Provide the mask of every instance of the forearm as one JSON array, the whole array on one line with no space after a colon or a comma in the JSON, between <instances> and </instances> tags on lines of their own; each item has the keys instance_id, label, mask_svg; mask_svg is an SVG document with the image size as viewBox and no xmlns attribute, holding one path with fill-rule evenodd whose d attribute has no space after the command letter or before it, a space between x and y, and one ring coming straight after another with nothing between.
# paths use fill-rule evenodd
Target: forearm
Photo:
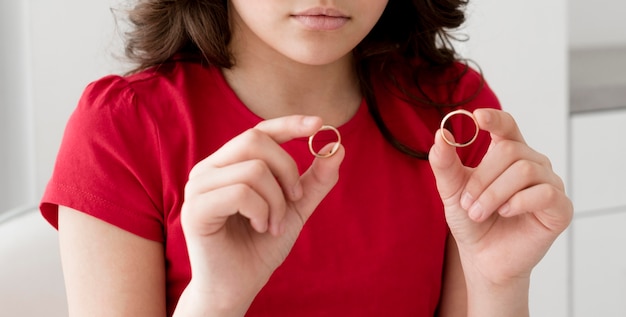
<instances>
[{"instance_id":1,"label":"forearm","mask_svg":"<svg viewBox=\"0 0 626 317\"><path fill-rule=\"evenodd\" d=\"M528 317L529 313L528 304L529 278L521 278L507 282L506 284L495 284L481 280L477 278L466 277L467 288L468 312L467 317L491 317L489 316L500 317L504 316L511 317Z\"/></svg>"},{"instance_id":2,"label":"forearm","mask_svg":"<svg viewBox=\"0 0 626 317\"><path fill-rule=\"evenodd\" d=\"M194 289L192 285L189 285L182 294L179 300L175 311L173 315L175 317L197 317L201 316L220 317L240 317L244 316L251 302L241 302L238 300L228 300L223 298L217 294L207 294Z\"/></svg>"}]
</instances>

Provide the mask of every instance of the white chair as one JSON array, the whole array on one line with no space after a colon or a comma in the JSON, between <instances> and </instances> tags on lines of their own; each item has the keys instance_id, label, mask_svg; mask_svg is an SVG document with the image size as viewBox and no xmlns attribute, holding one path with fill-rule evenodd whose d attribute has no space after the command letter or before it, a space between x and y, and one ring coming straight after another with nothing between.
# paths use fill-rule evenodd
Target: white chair
<instances>
[{"instance_id":1,"label":"white chair","mask_svg":"<svg viewBox=\"0 0 626 317\"><path fill-rule=\"evenodd\" d=\"M29 206L0 214L0 316L9 316L30 317L41 316L52 317L68 315L62 271L59 252L58 233L43 218L35 206Z\"/></svg>"}]
</instances>

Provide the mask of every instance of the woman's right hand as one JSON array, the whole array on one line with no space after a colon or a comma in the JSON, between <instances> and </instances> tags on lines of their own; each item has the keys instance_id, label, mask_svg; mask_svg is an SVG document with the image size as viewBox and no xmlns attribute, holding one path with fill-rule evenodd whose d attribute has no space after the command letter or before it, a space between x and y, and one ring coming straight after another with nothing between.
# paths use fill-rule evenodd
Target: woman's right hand
<instances>
[{"instance_id":1,"label":"woman's right hand","mask_svg":"<svg viewBox=\"0 0 626 317\"><path fill-rule=\"evenodd\" d=\"M295 138L310 136L320 129L322 122L320 118L307 116L290 116L264 121L234 138L211 155L194 166L185 189L185 199L182 209L182 225L187 244L193 278L179 301L177 312L214 313L232 316L243 316L252 301L274 271L287 257L305 222L338 180L338 170L344 155L344 149L340 146L336 154L328 158L316 158L309 169L301 176L293 159L281 148L280 144ZM323 151L331 149L329 144Z\"/></svg>"}]
</instances>

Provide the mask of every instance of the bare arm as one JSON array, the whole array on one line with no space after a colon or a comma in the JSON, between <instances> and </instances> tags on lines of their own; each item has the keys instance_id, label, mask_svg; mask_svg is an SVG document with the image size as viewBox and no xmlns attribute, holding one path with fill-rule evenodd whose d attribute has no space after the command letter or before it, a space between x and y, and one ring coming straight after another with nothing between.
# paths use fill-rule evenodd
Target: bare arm
<instances>
[{"instance_id":1,"label":"bare arm","mask_svg":"<svg viewBox=\"0 0 626 317\"><path fill-rule=\"evenodd\" d=\"M447 241L441 299L437 317L455 317L480 316L488 312L498 315L528 315L528 299L529 279L525 278L517 279L515 283L509 283L505 285L497 285L485 283L481 280L475 281L467 281L462 265L458 248L453 236L449 236Z\"/></svg>"},{"instance_id":2,"label":"bare arm","mask_svg":"<svg viewBox=\"0 0 626 317\"><path fill-rule=\"evenodd\" d=\"M438 311L438 317L463 317L467 316L467 291L460 259L456 243L453 236L449 235L447 240L444 267L441 298Z\"/></svg>"},{"instance_id":3,"label":"bare arm","mask_svg":"<svg viewBox=\"0 0 626 317\"><path fill-rule=\"evenodd\" d=\"M453 237L449 236L447 241L441 299L438 312L438 317L463 317L470 316L468 305L470 306L474 316L479 316L484 313L489 312L499 312L502 314L515 314L528 315L528 279L519 279L517 283L499 286L490 284L466 282L457 245ZM468 295L471 301L468 304Z\"/></svg>"},{"instance_id":4,"label":"bare arm","mask_svg":"<svg viewBox=\"0 0 626 317\"><path fill-rule=\"evenodd\" d=\"M59 210L59 238L70 316L152 316L166 316L164 253L162 244L139 237L84 213L60 205Z\"/></svg>"},{"instance_id":5,"label":"bare arm","mask_svg":"<svg viewBox=\"0 0 626 317\"><path fill-rule=\"evenodd\" d=\"M490 109L477 109L474 115L481 129L490 132L492 140L489 149L479 165L475 168L464 167L455 150L440 137L444 131L437 133L430 155L430 162L437 180L437 186L443 202L447 222L456 242L467 291L467 316L529 316L528 295L531 271L546 253L552 243L571 221L573 213L571 201L566 196L562 180L554 172L548 158L528 146L512 116L506 112Z\"/></svg>"}]
</instances>

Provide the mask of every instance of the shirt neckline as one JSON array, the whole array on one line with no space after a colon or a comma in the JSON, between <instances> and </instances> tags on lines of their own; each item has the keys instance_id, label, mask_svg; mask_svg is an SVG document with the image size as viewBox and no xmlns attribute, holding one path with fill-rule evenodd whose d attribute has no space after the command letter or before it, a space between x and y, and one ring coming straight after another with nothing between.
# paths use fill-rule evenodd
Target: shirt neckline
<instances>
[{"instance_id":1,"label":"shirt neckline","mask_svg":"<svg viewBox=\"0 0 626 317\"><path fill-rule=\"evenodd\" d=\"M228 83L225 78L222 71L217 67L210 67L210 71L214 73L217 80L218 88L226 95L227 99L231 101L231 105L241 114L243 119L247 120L252 126L256 125L265 119L262 118L253 112L242 102ZM336 127L340 132L342 136L347 135L351 133L366 120L368 114L367 103L363 97L357 110L350 119L340 126Z\"/></svg>"}]
</instances>

